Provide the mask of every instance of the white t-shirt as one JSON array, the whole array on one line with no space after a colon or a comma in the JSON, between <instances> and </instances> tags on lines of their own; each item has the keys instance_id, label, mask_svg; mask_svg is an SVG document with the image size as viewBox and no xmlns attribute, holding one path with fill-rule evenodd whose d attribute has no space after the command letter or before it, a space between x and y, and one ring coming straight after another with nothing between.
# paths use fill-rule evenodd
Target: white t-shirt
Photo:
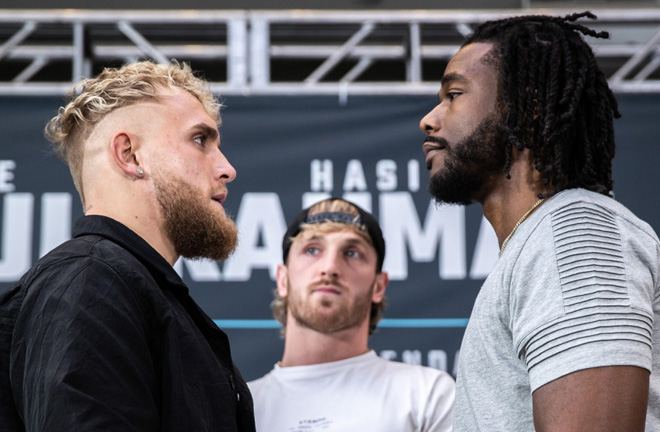
<instances>
[{"instance_id":1,"label":"white t-shirt","mask_svg":"<svg viewBox=\"0 0 660 432\"><path fill-rule=\"evenodd\" d=\"M337 432L359 431L370 432L432 432L450 431L452 427L455 383L452 377L446 373L432 368L405 364L381 359L373 350L363 355L339 361L315 365L282 368L276 364L272 371L261 378L248 383L253 396L256 424L258 432L314 432L318 431Z\"/></svg>"},{"instance_id":2,"label":"white t-shirt","mask_svg":"<svg viewBox=\"0 0 660 432\"><path fill-rule=\"evenodd\" d=\"M533 431L532 392L547 383L576 371L604 366L637 366L651 371L647 424L647 431L660 431L660 243L652 228L610 197L580 189L563 191L548 200L518 228L479 292L462 344L458 370L455 421L455 432Z\"/></svg>"}]
</instances>

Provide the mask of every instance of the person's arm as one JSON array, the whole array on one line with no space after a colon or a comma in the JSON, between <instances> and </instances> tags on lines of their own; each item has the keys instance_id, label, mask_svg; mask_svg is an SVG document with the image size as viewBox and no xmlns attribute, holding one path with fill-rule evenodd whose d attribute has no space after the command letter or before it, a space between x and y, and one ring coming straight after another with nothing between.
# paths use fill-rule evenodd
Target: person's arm
<instances>
[{"instance_id":1,"label":"person's arm","mask_svg":"<svg viewBox=\"0 0 660 432\"><path fill-rule=\"evenodd\" d=\"M657 238L625 220L617 218L600 206L578 202L562 207L548 219L547 227L541 226L533 239L535 246L518 258L519 271L513 279L511 304L514 342L518 356L523 359L529 375L532 398L534 423L538 431L626 431L644 431L649 389L649 372L652 366L653 303L659 279L657 274L658 250Z\"/></svg>"},{"instance_id":2,"label":"person's arm","mask_svg":"<svg viewBox=\"0 0 660 432\"><path fill-rule=\"evenodd\" d=\"M632 366L609 366L582 370L566 375L539 388L533 394L534 425L537 432L611 432L640 432L644 432L649 388L649 372L643 368Z\"/></svg>"},{"instance_id":3,"label":"person's arm","mask_svg":"<svg viewBox=\"0 0 660 432\"><path fill-rule=\"evenodd\" d=\"M85 266L68 267L65 263L38 277L30 287L16 325L17 333L13 340L11 380L17 408L24 422L26 431L89 431L108 430L139 431L159 430L160 422L158 407L158 384L149 345L149 324L140 302L127 281L101 261L89 259Z\"/></svg>"}]
</instances>

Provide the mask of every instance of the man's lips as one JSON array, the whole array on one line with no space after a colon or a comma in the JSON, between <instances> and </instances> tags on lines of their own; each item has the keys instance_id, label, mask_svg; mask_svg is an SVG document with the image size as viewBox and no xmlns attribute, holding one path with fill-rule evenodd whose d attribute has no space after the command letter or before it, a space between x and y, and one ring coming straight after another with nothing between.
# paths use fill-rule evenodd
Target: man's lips
<instances>
[{"instance_id":1,"label":"man's lips","mask_svg":"<svg viewBox=\"0 0 660 432\"><path fill-rule=\"evenodd\" d=\"M448 144L444 138L429 136L427 136L424 141L422 148L423 152L428 155L429 152L433 150L442 150L446 148Z\"/></svg>"},{"instance_id":2,"label":"man's lips","mask_svg":"<svg viewBox=\"0 0 660 432\"><path fill-rule=\"evenodd\" d=\"M226 199L226 193L220 193L222 194L213 195L211 199L216 202L221 206L224 208L223 203Z\"/></svg>"},{"instance_id":3,"label":"man's lips","mask_svg":"<svg viewBox=\"0 0 660 432\"><path fill-rule=\"evenodd\" d=\"M326 294L333 295L339 295L341 294L341 290L335 286L331 285L321 285L312 289L312 293Z\"/></svg>"},{"instance_id":4,"label":"man's lips","mask_svg":"<svg viewBox=\"0 0 660 432\"><path fill-rule=\"evenodd\" d=\"M447 147L447 142L444 138L429 136L427 136L423 144L422 149L426 156L425 160L427 169L431 169L432 163L432 159L436 152L443 150Z\"/></svg>"}]
</instances>

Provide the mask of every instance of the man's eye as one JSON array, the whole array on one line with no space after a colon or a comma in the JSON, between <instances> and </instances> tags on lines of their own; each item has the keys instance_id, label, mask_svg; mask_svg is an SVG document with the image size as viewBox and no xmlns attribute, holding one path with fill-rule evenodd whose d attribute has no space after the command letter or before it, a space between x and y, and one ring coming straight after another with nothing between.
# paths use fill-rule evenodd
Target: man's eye
<instances>
[{"instance_id":1,"label":"man's eye","mask_svg":"<svg viewBox=\"0 0 660 432\"><path fill-rule=\"evenodd\" d=\"M193 138L193 141L200 145L204 145L206 141L206 136L202 136L204 135L200 136L197 136Z\"/></svg>"},{"instance_id":2,"label":"man's eye","mask_svg":"<svg viewBox=\"0 0 660 432\"><path fill-rule=\"evenodd\" d=\"M454 101L453 100L462 93L459 92L448 92L446 96L450 101Z\"/></svg>"},{"instance_id":3,"label":"man's eye","mask_svg":"<svg viewBox=\"0 0 660 432\"><path fill-rule=\"evenodd\" d=\"M308 247L305 249L305 253L312 255L317 253L318 252L318 248L316 247Z\"/></svg>"},{"instance_id":4,"label":"man's eye","mask_svg":"<svg viewBox=\"0 0 660 432\"><path fill-rule=\"evenodd\" d=\"M355 250L350 250L346 252L346 256L350 257L351 258L357 258L361 257L361 253Z\"/></svg>"}]
</instances>

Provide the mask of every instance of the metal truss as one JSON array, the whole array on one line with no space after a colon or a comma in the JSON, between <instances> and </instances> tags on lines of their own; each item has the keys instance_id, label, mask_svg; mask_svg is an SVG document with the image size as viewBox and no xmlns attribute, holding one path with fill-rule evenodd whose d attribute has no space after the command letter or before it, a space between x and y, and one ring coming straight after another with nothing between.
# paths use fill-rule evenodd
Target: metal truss
<instances>
[{"instance_id":1,"label":"metal truss","mask_svg":"<svg viewBox=\"0 0 660 432\"><path fill-rule=\"evenodd\" d=\"M0 95L62 95L81 78L98 73L102 68L140 59L150 59L164 64L172 59L188 62L210 82L213 91L221 94L288 95L321 94L427 94L437 92L446 62L457 50L462 40L478 24L486 20L521 14L542 14L563 15L573 11L554 9L497 10L489 12L437 10L391 11L325 11L297 10L279 11L253 10L107 11L75 10L0 10ZM594 10L599 20L585 23L591 28L610 31L611 40L589 39L614 91L622 93L660 93L660 9Z\"/></svg>"}]
</instances>

